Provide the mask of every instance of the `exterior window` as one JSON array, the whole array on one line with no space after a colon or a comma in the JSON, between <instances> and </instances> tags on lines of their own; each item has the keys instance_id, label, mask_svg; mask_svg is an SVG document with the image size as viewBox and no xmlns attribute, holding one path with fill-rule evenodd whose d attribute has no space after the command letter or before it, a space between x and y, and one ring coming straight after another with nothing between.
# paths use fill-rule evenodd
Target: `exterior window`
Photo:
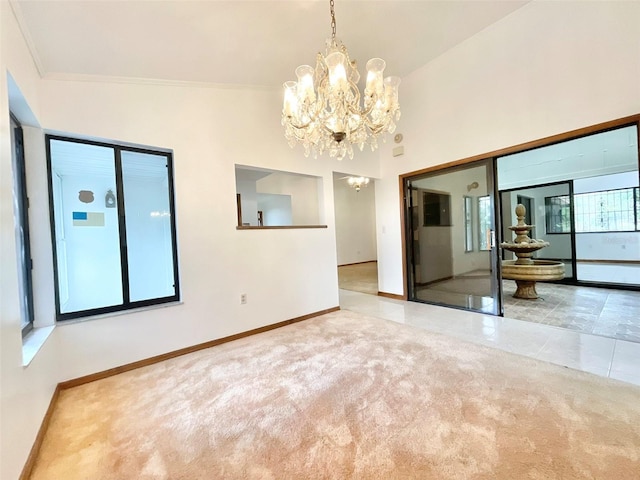
<instances>
[{"instance_id":1,"label":"exterior window","mask_svg":"<svg viewBox=\"0 0 640 480\"><path fill-rule=\"evenodd\" d=\"M22 335L23 337L33 329L34 312L33 308L32 265L30 250L29 223L28 218L28 201L26 185L26 178L22 128L16 119L11 114L11 145L14 188L13 201L14 207L16 246L18 253L18 269Z\"/></svg>"},{"instance_id":2,"label":"exterior window","mask_svg":"<svg viewBox=\"0 0 640 480\"><path fill-rule=\"evenodd\" d=\"M635 231L640 230L640 226L638 218L639 192L637 187L577 194L573 196L574 204L575 232L580 233L610 232L617 231ZM546 223L547 233L567 233L571 232L569 211L570 203L569 196L545 197L546 215Z\"/></svg>"},{"instance_id":3,"label":"exterior window","mask_svg":"<svg viewBox=\"0 0 640 480\"><path fill-rule=\"evenodd\" d=\"M464 205L465 227L465 252L471 252L474 250L473 239L473 232L472 209L473 201L472 197L468 196L464 196Z\"/></svg>"},{"instance_id":4,"label":"exterior window","mask_svg":"<svg viewBox=\"0 0 640 480\"><path fill-rule=\"evenodd\" d=\"M179 294L172 174L172 153L48 135L46 138L55 261L57 318L62 320L134 308L178 300Z\"/></svg>"},{"instance_id":5,"label":"exterior window","mask_svg":"<svg viewBox=\"0 0 640 480\"><path fill-rule=\"evenodd\" d=\"M570 198L567 194L562 196L545 197L545 216L546 230L547 234L570 233L571 229L570 220Z\"/></svg>"},{"instance_id":6,"label":"exterior window","mask_svg":"<svg viewBox=\"0 0 640 480\"><path fill-rule=\"evenodd\" d=\"M478 214L479 236L479 250L484 251L491 250L491 233L492 217L490 197L488 196L484 196L482 197L478 197Z\"/></svg>"}]
</instances>

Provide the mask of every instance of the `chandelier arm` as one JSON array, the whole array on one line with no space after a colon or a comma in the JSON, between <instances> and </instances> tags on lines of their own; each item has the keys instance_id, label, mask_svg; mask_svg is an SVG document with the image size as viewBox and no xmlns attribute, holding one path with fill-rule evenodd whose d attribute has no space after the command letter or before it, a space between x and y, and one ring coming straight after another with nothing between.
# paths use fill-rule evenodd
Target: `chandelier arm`
<instances>
[{"instance_id":1,"label":"chandelier arm","mask_svg":"<svg viewBox=\"0 0 640 480\"><path fill-rule=\"evenodd\" d=\"M300 125L297 125L291 121L288 122L288 126L289 125L294 128L299 130L307 128L311 125L312 121L310 120L308 123Z\"/></svg>"}]
</instances>

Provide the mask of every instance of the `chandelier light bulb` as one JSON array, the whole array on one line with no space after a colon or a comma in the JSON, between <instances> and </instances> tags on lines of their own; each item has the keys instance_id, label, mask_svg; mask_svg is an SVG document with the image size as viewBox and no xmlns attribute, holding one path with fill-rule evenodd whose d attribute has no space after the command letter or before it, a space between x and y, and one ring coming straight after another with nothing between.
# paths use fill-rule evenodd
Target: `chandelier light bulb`
<instances>
[{"instance_id":1,"label":"chandelier light bulb","mask_svg":"<svg viewBox=\"0 0 640 480\"><path fill-rule=\"evenodd\" d=\"M370 180L370 179L366 177L350 177L346 180L351 187L355 188L356 192L360 191L362 186L367 186Z\"/></svg>"},{"instance_id":2,"label":"chandelier light bulb","mask_svg":"<svg viewBox=\"0 0 640 480\"><path fill-rule=\"evenodd\" d=\"M313 153L314 158L326 151L340 161L346 156L353 158L353 144L362 149L368 144L373 152L378 146L378 136L394 132L400 116L398 97L399 77L383 77L386 62L379 58L373 58L366 63L367 74L365 89L362 96L357 84L360 78L356 62L350 59L347 49L336 37L334 1L330 0L332 36L327 41L327 48L324 54L318 52L315 69L308 65L299 66L295 72L298 81L284 82L284 99L281 123L284 127L286 139L292 148L299 143L303 145L305 157Z\"/></svg>"}]
</instances>

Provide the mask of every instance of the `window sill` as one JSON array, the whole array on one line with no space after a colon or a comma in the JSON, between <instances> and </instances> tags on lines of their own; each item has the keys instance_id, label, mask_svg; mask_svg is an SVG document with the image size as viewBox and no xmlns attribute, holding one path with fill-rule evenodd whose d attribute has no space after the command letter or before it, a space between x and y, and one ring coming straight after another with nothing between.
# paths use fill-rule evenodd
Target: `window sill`
<instances>
[{"instance_id":1,"label":"window sill","mask_svg":"<svg viewBox=\"0 0 640 480\"><path fill-rule=\"evenodd\" d=\"M147 311L175 306L184 304L182 300L176 300L170 302L155 304L122 310L118 310L104 313L77 317L68 319L58 320L56 325L60 327L96 320L107 319L113 317Z\"/></svg>"},{"instance_id":2,"label":"window sill","mask_svg":"<svg viewBox=\"0 0 640 480\"><path fill-rule=\"evenodd\" d=\"M23 340L22 353L22 363L23 367L27 367L35 357L38 352L53 331L56 326L52 325L50 326L35 328L30 332L26 336Z\"/></svg>"},{"instance_id":3,"label":"window sill","mask_svg":"<svg viewBox=\"0 0 640 480\"><path fill-rule=\"evenodd\" d=\"M295 226L236 226L236 230L259 230L280 229L314 229L327 228L327 225L299 225Z\"/></svg>"}]
</instances>

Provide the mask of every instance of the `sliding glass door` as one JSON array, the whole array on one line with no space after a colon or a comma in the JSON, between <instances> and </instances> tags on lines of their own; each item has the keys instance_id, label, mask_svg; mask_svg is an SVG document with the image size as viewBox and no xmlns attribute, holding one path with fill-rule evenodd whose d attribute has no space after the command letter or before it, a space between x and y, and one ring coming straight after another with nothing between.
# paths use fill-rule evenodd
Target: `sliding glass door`
<instances>
[{"instance_id":1,"label":"sliding glass door","mask_svg":"<svg viewBox=\"0 0 640 480\"><path fill-rule=\"evenodd\" d=\"M503 226L512 225L515 219L514 210L516 204L527 202L531 213L529 221L536 226L530 237L550 242L549 246L536 252L536 258L562 261L565 266L565 282L637 289L640 285L640 205L638 135L637 125L632 124L497 158L498 184L501 195ZM503 239L512 237L511 231L503 230Z\"/></svg>"},{"instance_id":2,"label":"sliding glass door","mask_svg":"<svg viewBox=\"0 0 640 480\"><path fill-rule=\"evenodd\" d=\"M408 296L409 300L443 305L498 315L502 314L501 292L499 278L498 248L496 240L496 207L494 195L494 168L491 159L413 176L404 180L406 204L406 244L408 272Z\"/></svg>"}]
</instances>

